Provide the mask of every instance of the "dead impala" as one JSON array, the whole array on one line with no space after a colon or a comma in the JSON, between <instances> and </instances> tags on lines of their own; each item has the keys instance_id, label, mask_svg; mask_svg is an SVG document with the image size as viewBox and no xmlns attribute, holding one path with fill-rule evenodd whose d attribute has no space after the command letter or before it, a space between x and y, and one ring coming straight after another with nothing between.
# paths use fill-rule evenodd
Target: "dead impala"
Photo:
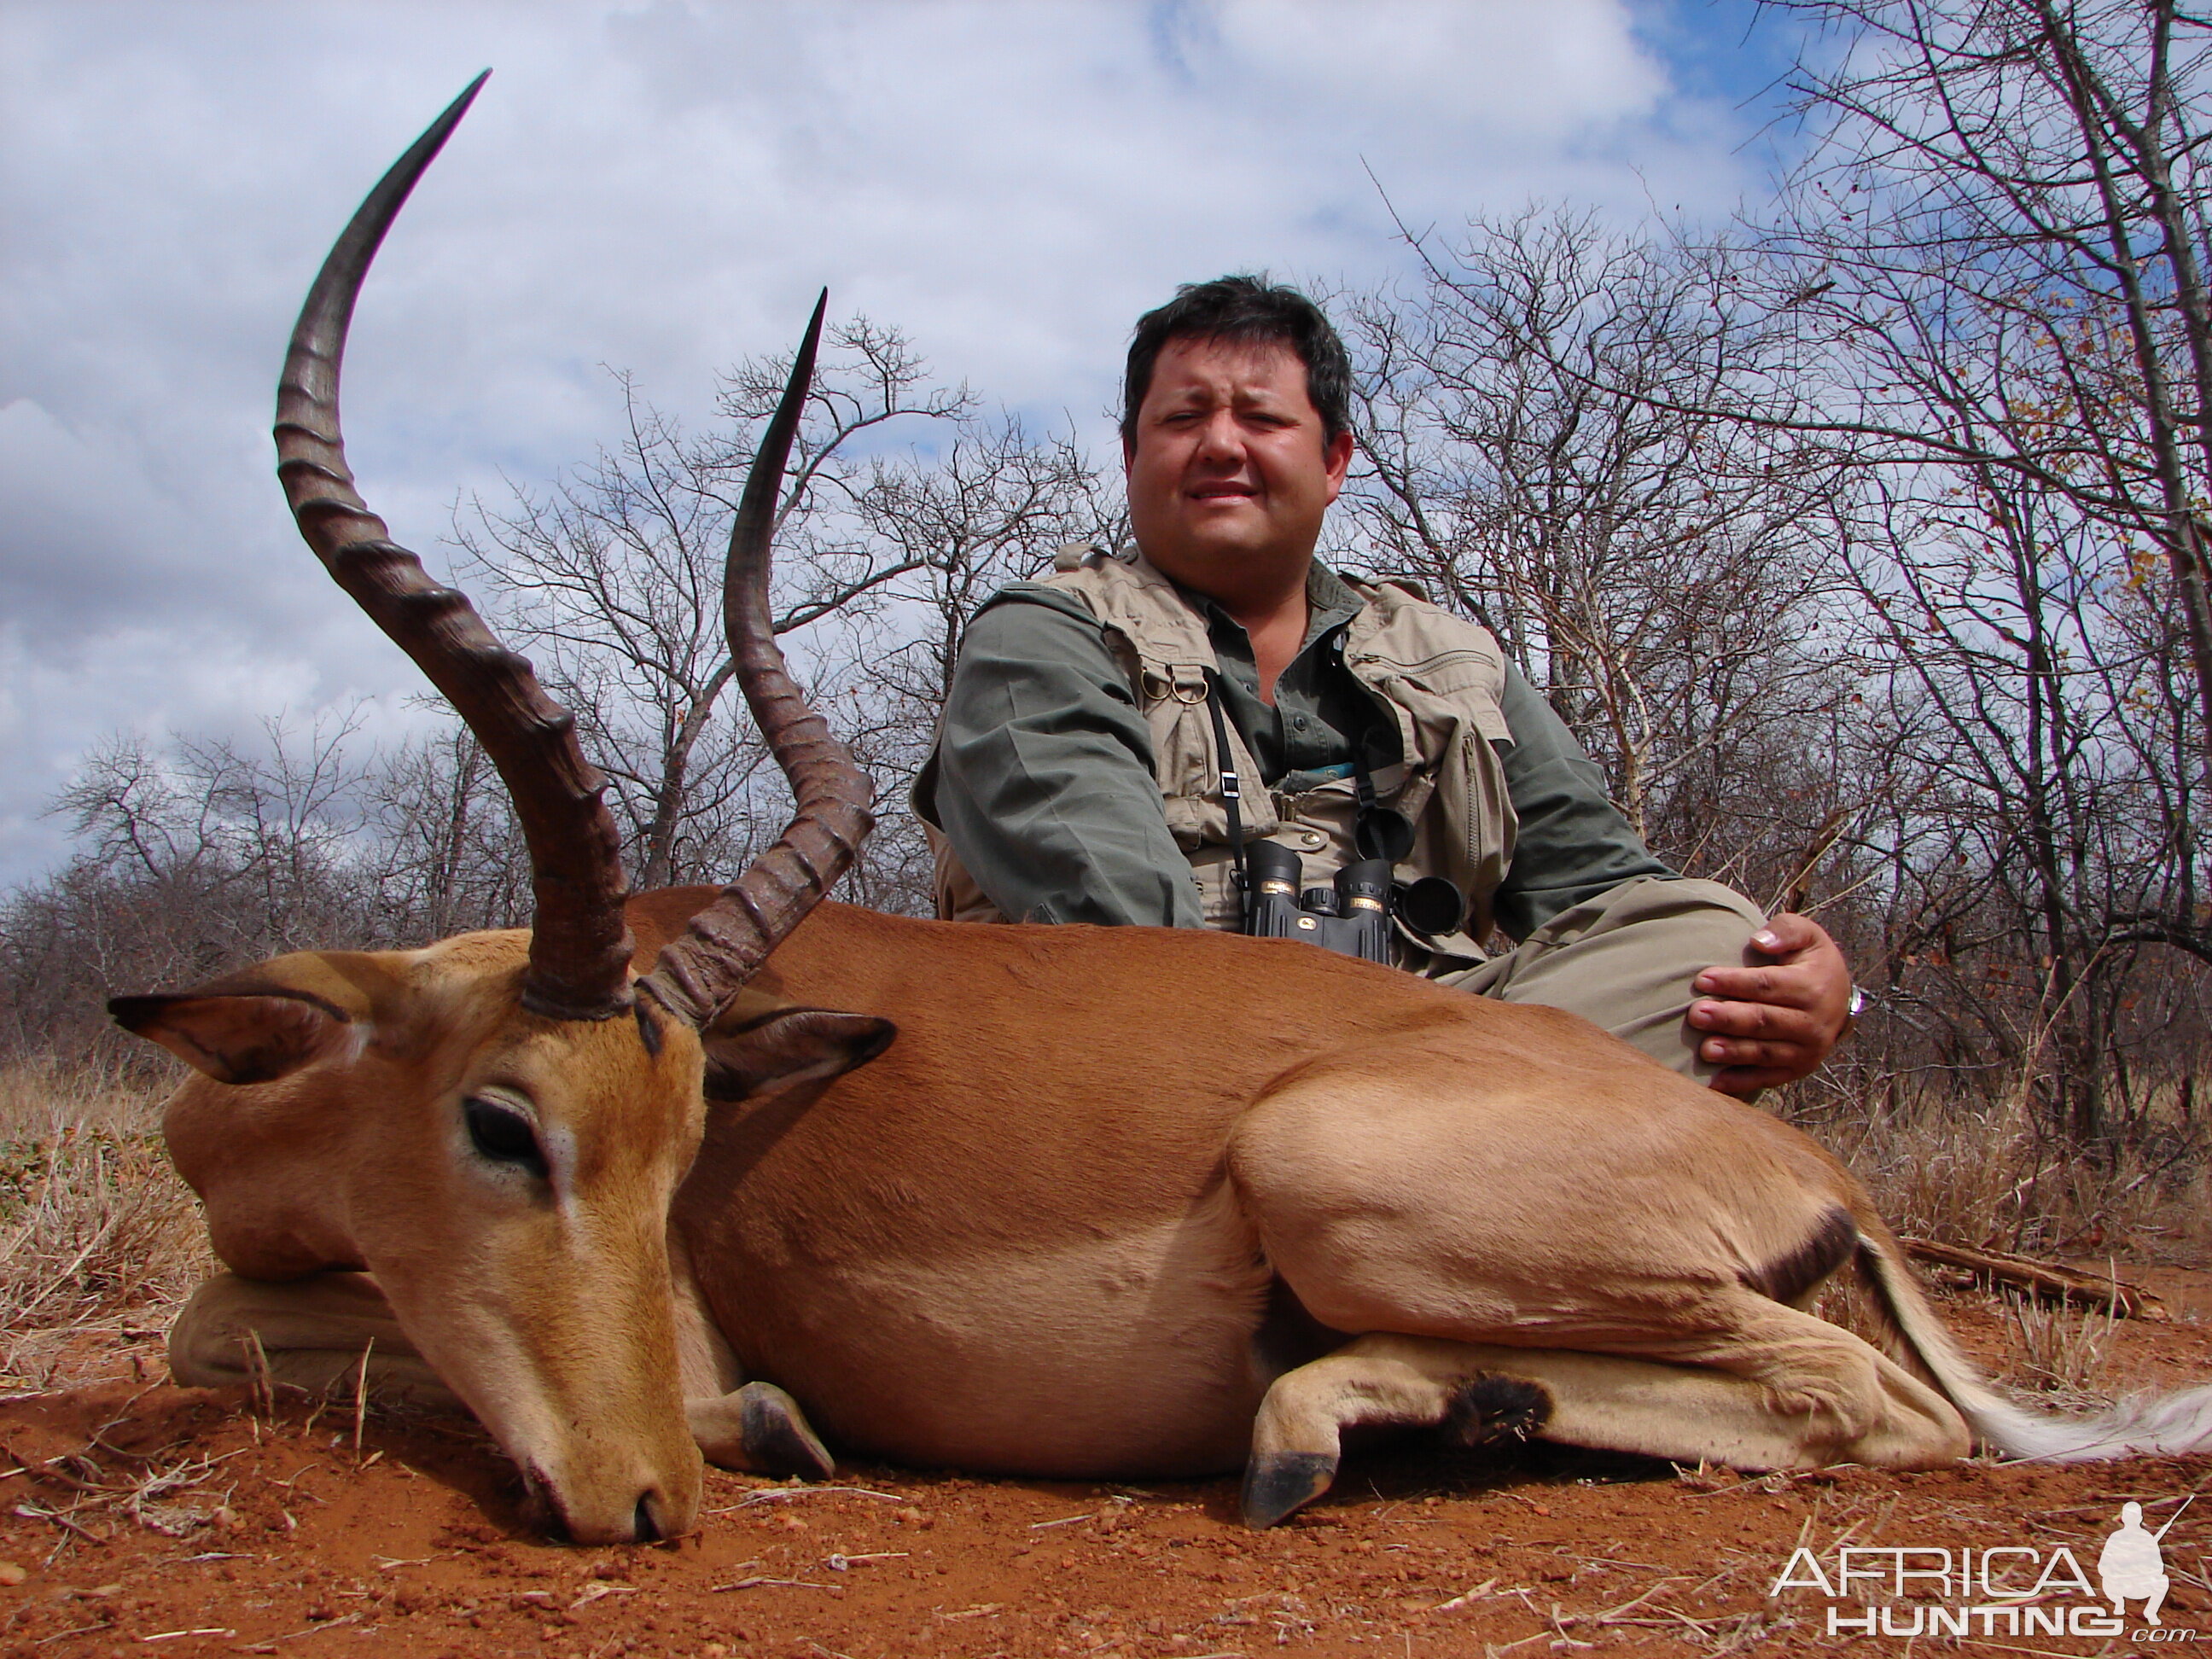
<instances>
[{"instance_id":1,"label":"dead impala","mask_svg":"<svg viewBox=\"0 0 2212 1659\"><path fill-rule=\"evenodd\" d=\"M1566 1013L1491 1002L1300 945L1196 932L935 924L820 902L869 826L870 786L787 676L768 621L767 565L775 495L808 386L820 307L750 478L731 541L726 610L744 696L799 797L794 823L734 886L624 896L614 826L564 714L456 592L434 584L354 492L337 427L338 364L354 300L380 237L477 88L472 85L379 184L331 252L295 331L279 395L279 470L301 532L337 580L421 665L479 736L512 792L533 860L536 925L399 951L295 953L184 993L117 998L115 1018L198 1067L167 1105L166 1135L229 1271L202 1287L171 1334L173 1368L188 1383L235 1380L258 1352L276 1377L318 1389L353 1374L465 1403L496 1435L557 1523L580 1541L665 1538L695 1523L702 1461L778 1473L829 1469L815 1433L866 1457L1046 1477L1168 1478L1245 1468L1245 1518L1268 1525L1328 1487L1346 1425L1434 1424L1469 1442L1508 1433L1747 1468L1942 1464L1982 1442L2012 1454L2074 1457L2212 1449L2212 1387L2076 1421L2039 1419L1999 1401L1953 1346L1860 1185L1802 1133L1668 1071ZM1803 1310L1821 1281L1848 1265L1873 1293L1884 1350Z\"/></svg>"}]
</instances>

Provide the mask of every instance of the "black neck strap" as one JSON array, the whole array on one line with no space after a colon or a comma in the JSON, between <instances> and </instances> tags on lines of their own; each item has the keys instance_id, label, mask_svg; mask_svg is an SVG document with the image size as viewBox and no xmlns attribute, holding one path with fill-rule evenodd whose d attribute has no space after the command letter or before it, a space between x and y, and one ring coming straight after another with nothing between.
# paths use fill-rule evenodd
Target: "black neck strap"
<instances>
[{"instance_id":1,"label":"black neck strap","mask_svg":"<svg viewBox=\"0 0 2212 1659\"><path fill-rule=\"evenodd\" d=\"M1249 886L1240 809L1241 781L1229 740L1218 672L1209 670L1206 671L1206 698L1213 731L1219 787L1224 803L1236 883L1242 900L1249 900Z\"/></svg>"}]
</instances>

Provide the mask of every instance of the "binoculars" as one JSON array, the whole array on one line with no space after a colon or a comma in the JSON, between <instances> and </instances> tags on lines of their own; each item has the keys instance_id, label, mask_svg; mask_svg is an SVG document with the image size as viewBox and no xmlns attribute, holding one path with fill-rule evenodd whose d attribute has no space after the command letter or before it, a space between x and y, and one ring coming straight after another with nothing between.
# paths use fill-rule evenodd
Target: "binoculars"
<instances>
[{"instance_id":1,"label":"binoculars","mask_svg":"<svg viewBox=\"0 0 2212 1659\"><path fill-rule=\"evenodd\" d=\"M1389 921L1392 866L1385 859L1362 859L1338 871L1331 886L1300 890L1302 864L1297 854L1271 841L1249 843L1246 848L1249 887L1246 898L1246 933L1256 937L1301 939L1334 951L1387 964L1390 959Z\"/></svg>"},{"instance_id":2,"label":"binoculars","mask_svg":"<svg viewBox=\"0 0 2212 1659\"><path fill-rule=\"evenodd\" d=\"M1461 926L1466 909L1463 896L1448 880L1426 877L1408 885L1394 884L1392 860L1381 857L1363 858L1338 870L1330 886L1301 890L1302 864L1297 854L1273 842L1258 841L1245 846L1247 887L1244 903L1244 932L1255 937L1299 939L1341 953L1389 965L1392 961L1390 919L1395 911L1421 934L1447 935Z\"/></svg>"}]
</instances>

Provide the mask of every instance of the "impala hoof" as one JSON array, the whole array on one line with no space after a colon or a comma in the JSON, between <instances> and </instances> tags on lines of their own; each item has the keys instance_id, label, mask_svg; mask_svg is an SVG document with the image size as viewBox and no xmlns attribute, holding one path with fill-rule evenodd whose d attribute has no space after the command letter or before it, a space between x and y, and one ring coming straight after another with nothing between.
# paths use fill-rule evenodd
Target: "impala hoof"
<instances>
[{"instance_id":1,"label":"impala hoof","mask_svg":"<svg viewBox=\"0 0 2212 1659\"><path fill-rule=\"evenodd\" d=\"M1244 1524L1256 1530L1270 1527L1328 1490L1334 1480L1340 1462L1334 1455L1310 1453L1256 1453L1248 1464L1240 1499Z\"/></svg>"},{"instance_id":2,"label":"impala hoof","mask_svg":"<svg viewBox=\"0 0 2212 1659\"><path fill-rule=\"evenodd\" d=\"M797 1402L781 1389L763 1382L747 1382L738 1391L743 1445L747 1461L755 1471L769 1475L822 1479L835 1474L835 1460L809 1427Z\"/></svg>"}]
</instances>

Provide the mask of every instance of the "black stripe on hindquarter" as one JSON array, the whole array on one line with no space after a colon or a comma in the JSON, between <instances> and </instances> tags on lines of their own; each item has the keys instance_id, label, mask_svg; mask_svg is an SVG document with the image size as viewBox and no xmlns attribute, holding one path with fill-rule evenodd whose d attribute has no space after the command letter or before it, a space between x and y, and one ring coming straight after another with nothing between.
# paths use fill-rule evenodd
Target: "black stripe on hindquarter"
<instances>
[{"instance_id":1,"label":"black stripe on hindquarter","mask_svg":"<svg viewBox=\"0 0 2212 1659\"><path fill-rule=\"evenodd\" d=\"M1860 1240L1855 1222L1847 1211L1837 1206L1828 1210L1808 1240L1780 1259L1745 1273L1741 1281L1748 1287L1776 1301L1793 1304L1844 1265Z\"/></svg>"}]
</instances>

